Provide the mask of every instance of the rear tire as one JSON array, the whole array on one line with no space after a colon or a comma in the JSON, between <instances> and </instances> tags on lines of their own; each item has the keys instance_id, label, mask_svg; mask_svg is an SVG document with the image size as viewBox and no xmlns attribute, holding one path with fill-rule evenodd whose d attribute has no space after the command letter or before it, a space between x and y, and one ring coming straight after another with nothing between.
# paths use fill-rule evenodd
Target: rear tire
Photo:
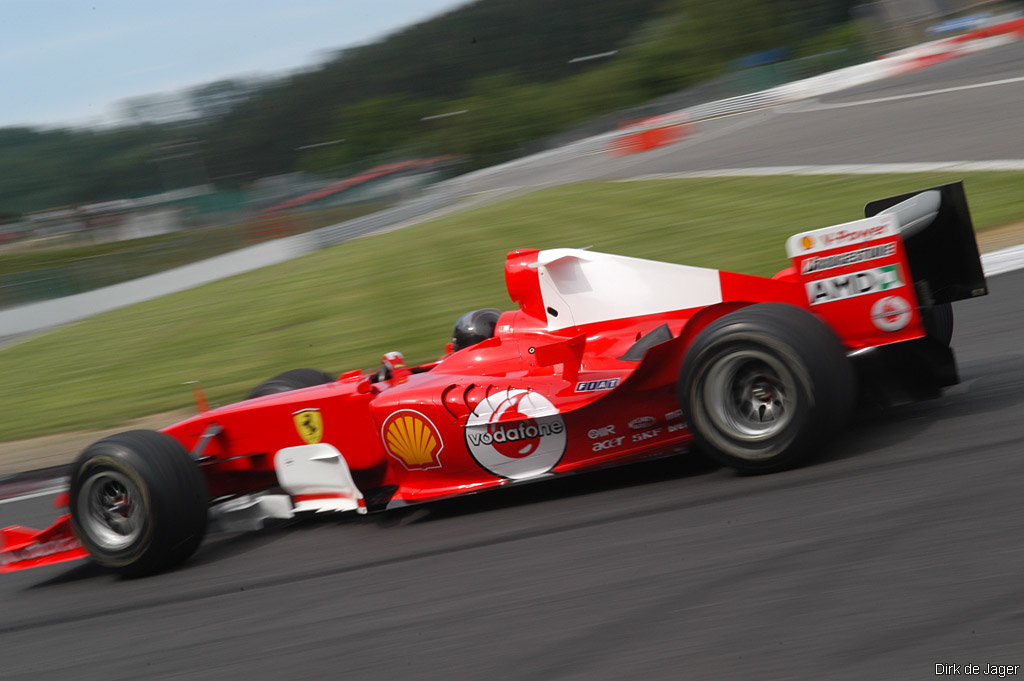
<instances>
[{"instance_id":1,"label":"rear tire","mask_svg":"<svg viewBox=\"0 0 1024 681\"><path fill-rule=\"evenodd\" d=\"M205 477L183 446L170 436L155 431L137 430L123 433L100 440L84 450L74 465L71 477L70 504L73 525L77 535L96 562L128 576L140 576L154 573L180 563L192 555L201 543L207 527L208 497Z\"/></svg>"},{"instance_id":2,"label":"rear tire","mask_svg":"<svg viewBox=\"0 0 1024 681\"><path fill-rule=\"evenodd\" d=\"M954 318L951 303L939 303L925 310L923 319L926 335L940 342L947 347L950 347L954 325Z\"/></svg>"},{"instance_id":3,"label":"rear tire","mask_svg":"<svg viewBox=\"0 0 1024 681\"><path fill-rule=\"evenodd\" d=\"M323 371L309 368L303 368L287 371L265 381L252 390L249 396L250 399L283 392L330 383L336 380L333 376Z\"/></svg>"},{"instance_id":4,"label":"rear tire","mask_svg":"<svg viewBox=\"0 0 1024 681\"><path fill-rule=\"evenodd\" d=\"M831 329L809 312L789 305L770 303L749 306L724 316L708 325L696 338L683 361L678 388L680 402L699 448L717 461L745 473L765 473L788 469L807 459L825 439L843 427L852 410L855 394L855 377L842 345Z\"/></svg>"}]
</instances>

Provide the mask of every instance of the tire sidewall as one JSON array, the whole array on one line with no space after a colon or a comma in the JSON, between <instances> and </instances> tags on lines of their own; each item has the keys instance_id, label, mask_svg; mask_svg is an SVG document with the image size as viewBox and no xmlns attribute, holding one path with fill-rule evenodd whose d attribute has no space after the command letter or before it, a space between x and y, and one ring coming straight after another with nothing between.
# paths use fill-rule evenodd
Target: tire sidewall
<instances>
[{"instance_id":1,"label":"tire sidewall","mask_svg":"<svg viewBox=\"0 0 1024 681\"><path fill-rule=\"evenodd\" d=\"M136 430L108 437L89 446L77 459L71 476L70 503L73 528L95 562L127 576L144 576L175 565L190 557L201 543L207 528L209 498L205 476L182 445L169 435L156 431ZM82 495L96 492L85 484L93 477L106 472L115 473L134 486L139 498L135 500L140 507L142 530L125 547L104 546L90 530L90 521L82 519L88 513L90 500Z\"/></svg>"},{"instance_id":2,"label":"tire sidewall","mask_svg":"<svg viewBox=\"0 0 1024 681\"><path fill-rule=\"evenodd\" d=\"M804 443L801 435L808 430L808 419L816 401L807 367L789 346L775 338L767 337L748 331L730 332L725 329L711 336L713 340L694 357L690 384L687 388L688 417L695 435L704 450L716 456L720 462L734 465L740 460L745 467L777 467L783 454L792 457L799 454ZM724 430L709 413L707 403L709 389L708 378L716 364L737 354L753 351L768 354L785 367L793 389L793 396L786 408L790 413L789 421L779 433L764 438L755 445ZM752 450L757 450L758 457L751 457Z\"/></svg>"},{"instance_id":3,"label":"tire sidewall","mask_svg":"<svg viewBox=\"0 0 1024 681\"><path fill-rule=\"evenodd\" d=\"M112 568L123 568L133 564L143 557L151 547L158 525L159 513L155 512L153 491L139 470L139 466L144 464L129 450L110 443L99 442L84 453L72 479L70 501L74 530L96 563ZM105 471L114 471L126 476L135 486L142 498L144 528L139 537L124 549L113 551L104 548L95 540L79 517L81 500L79 496L82 484L92 476Z\"/></svg>"},{"instance_id":4,"label":"tire sidewall","mask_svg":"<svg viewBox=\"0 0 1024 681\"><path fill-rule=\"evenodd\" d=\"M766 473L792 468L812 453L825 438L843 427L851 411L856 381L841 342L827 325L807 310L782 303L761 303L742 308L718 318L697 334L682 363L678 385L679 400L698 448L719 463L746 473ZM722 430L709 415L707 377L716 364L738 353L763 354L782 365L794 384L791 419L780 430L751 446L751 437L738 437Z\"/></svg>"}]
</instances>

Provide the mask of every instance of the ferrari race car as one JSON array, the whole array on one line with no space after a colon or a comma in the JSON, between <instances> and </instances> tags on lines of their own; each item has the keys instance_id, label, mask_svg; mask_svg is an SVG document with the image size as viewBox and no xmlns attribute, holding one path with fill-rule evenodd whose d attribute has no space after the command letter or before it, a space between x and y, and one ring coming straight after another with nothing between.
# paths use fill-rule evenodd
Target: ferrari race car
<instances>
[{"instance_id":1,"label":"ferrari race car","mask_svg":"<svg viewBox=\"0 0 1024 681\"><path fill-rule=\"evenodd\" d=\"M387 354L379 371L349 371L336 379L321 371L298 368L264 382L244 401L201 413L160 431L131 431L100 440L84 450L73 465L69 490L57 501L69 511L44 531L12 526L1 531L0 572L88 557L128 576L155 572L187 559L198 548L210 523L227 530L257 529L268 521L326 512L376 512L695 449L745 473L777 472L805 461L842 427L858 398L889 403L932 396L959 379L949 345L953 323L950 303L988 292L961 183L956 183L869 203L867 218L791 236L785 245L792 266L768 278L573 249L515 250L506 257L505 278L515 311L476 311L459 320L450 353L426 365L408 367L398 353Z\"/></svg>"}]
</instances>

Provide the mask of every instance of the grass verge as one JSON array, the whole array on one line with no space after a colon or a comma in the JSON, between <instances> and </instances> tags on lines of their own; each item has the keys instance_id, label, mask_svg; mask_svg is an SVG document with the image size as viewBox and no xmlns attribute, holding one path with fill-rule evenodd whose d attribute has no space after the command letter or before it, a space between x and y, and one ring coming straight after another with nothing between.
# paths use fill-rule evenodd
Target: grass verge
<instances>
[{"instance_id":1,"label":"grass verge","mask_svg":"<svg viewBox=\"0 0 1024 681\"><path fill-rule=\"evenodd\" d=\"M591 246L598 251L767 275L785 266L784 240L793 233L859 218L866 201L959 179L964 175L933 173L918 175L730 178L575 184L549 189L409 228L353 241L303 258L92 318L0 351L0 440L8 441L69 430L115 426L126 420L188 405L192 399L183 381L202 379L214 404L238 400L263 379L287 369L308 366L334 371L375 366L384 351L402 350L411 361L438 356L459 314L478 307L512 308L503 286L504 253L518 247ZM971 173L964 180L978 230L1024 218L1024 173Z\"/></svg>"}]
</instances>

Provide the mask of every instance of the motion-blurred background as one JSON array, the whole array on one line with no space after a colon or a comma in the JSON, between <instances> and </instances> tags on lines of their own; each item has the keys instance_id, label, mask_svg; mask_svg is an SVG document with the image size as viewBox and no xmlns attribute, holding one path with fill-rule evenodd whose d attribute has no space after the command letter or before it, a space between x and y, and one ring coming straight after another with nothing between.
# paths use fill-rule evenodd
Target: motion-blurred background
<instances>
[{"instance_id":1,"label":"motion-blurred background","mask_svg":"<svg viewBox=\"0 0 1024 681\"><path fill-rule=\"evenodd\" d=\"M1012 3L965 0L639 0L484 0L468 3L438 2L427 20L403 3L345 3L353 21L337 34L349 36L373 13L378 27L300 67L235 75L171 91L147 91L114 101L88 101L90 116L69 103L63 120L59 107L39 122L13 104L60 95L62 70L72 74L96 42L115 43L129 5L96 2L78 34L72 27L85 6L62 12L18 2L4 4L0 33L20 31L19 22L53 22L52 32L71 46L56 58L51 77L6 91L0 113L0 219L0 308L76 293L148 274L259 242L341 222L394 205L439 180L614 129L626 123L705 102L756 91L864 61L904 47L974 29L1019 8ZM215 35L209 44L183 42L161 70L181 68L179 80L189 81L184 53L209 53L259 50L241 19L224 21L224 11L273 20L266 3L224 3L217 13L184 3L168 5L164 13L184 15L196 36ZM309 11L308 32L326 33L311 3L289 3L292 16ZM0 67L13 73L24 70L10 39ZM108 78L103 66L95 66L95 79ZM43 53L54 46L43 40L34 48Z\"/></svg>"}]
</instances>

